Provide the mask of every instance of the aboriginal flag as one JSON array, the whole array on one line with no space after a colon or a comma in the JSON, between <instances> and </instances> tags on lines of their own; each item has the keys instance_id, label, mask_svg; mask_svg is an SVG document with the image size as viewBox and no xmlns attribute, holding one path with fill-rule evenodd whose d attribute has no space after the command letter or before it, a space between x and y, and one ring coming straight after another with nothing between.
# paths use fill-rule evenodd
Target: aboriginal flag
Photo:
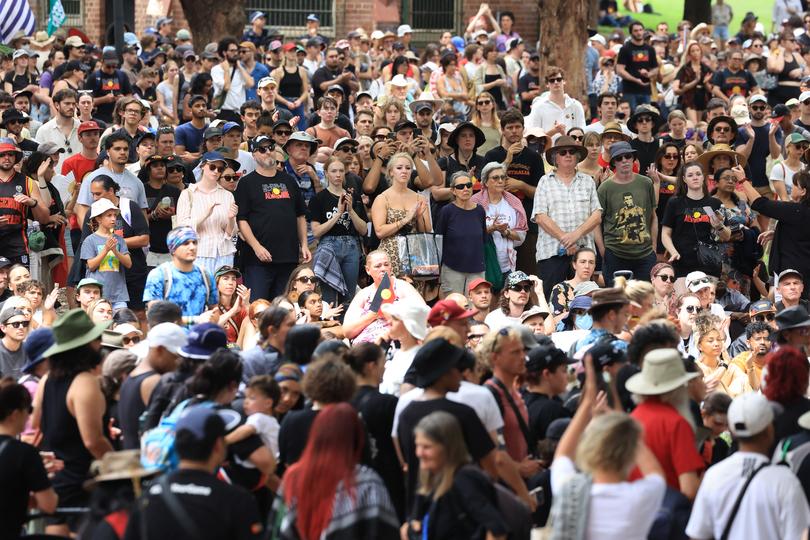
<instances>
[{"instance_id":1,"label":"aboriginal flag","mask_svg":"<svg viewBox=\"0 0 810 540\"><path fill-rule=\"evenodd\" d=\"M382 304L388 303L392 303L397 299L391 283L389 275L386 273L383 277L379 286L370 304L369 311L374 312L379 311Z\"/></svg>"}]
</instances>

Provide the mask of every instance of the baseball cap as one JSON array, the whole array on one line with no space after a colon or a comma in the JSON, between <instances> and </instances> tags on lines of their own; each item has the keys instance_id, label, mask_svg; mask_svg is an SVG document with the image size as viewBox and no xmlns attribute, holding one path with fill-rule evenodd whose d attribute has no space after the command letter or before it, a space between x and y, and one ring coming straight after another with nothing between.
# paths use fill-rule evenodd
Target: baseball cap
<instances>
[{"instance_id":1,"label":"baseball cap","mask_svg":"<svg viewBox=\"0 0 810 540\"><path fill-rule=\"evenodd\" d=\"M711 286L710 280L706 273L701 271L694 271L689 273L688 273L685 279L685 283L690 292L695 293L703 289Z\"/></svg>"},{"instance_id":2,"label":"baseball cap","mask_svg":"<svg viewBox=\"0 0 810 540\"><path fill-rule=\"evenodd\" d=\"M595 34L589 38L589 41L594 41L606 46L607 44L605 37L600 34Z\"/></svg>"},{"instance_id":3,"label":"baseball cap","mask_svg":"<svg viewBox=\"0 0 810 540\"><path fill-rule=\"evenodd\" d=\"M188 335L188 341L186 345L182 346L179 353L185 357L197 360L205 360L209 358L212 353L219 349L227 346L227 337L223 328L218 325L211 323L201 323L192 326Z\"/></svg>"},{"instance_id":4,"label":"baseball cap","mask_svg":"<svg viewBox=\"0 0 810 540\"><path fill-rule=\"evenodd\" d=\"M456 368L465 355L465 351L453 345L443 338L439 338L430 341L421 347L415 356L412 365L416 374L416 386L423 388L429 387L451 369Z\"/></svg>"},{"instance_id":5,"label":"baseball cap","mask_svg":"<svg viewBox=\"0 0 810 540\"><path fill-rule=\"evenodd\" d=\"M733 399L727 413L728 424L731 432L736 437L752 437L762 432L773 422L775 415L773 406L764 395L758 393L750 392L741 395Z\"/></svg>"},{"instance_id":6,"label":"baseball cap","mask_svg":"<svg viewBox=\"0 0 810 540\"><path fill-rule=\"evenodd\" d=\"M222 128L218 127L209 127L205 129L203 136L203 140L207 140L214 137L220 137L224 134Z\"/></svg>"},{"instance_id":7,"label":"baseball cap","mask_svg":"<svg viewBox=\"0 0 810 540\"><path fill-rule=\"evenodd\" d=\"M58 153L62 153L66 150L53 142L45 142L38 145L37 150L39 152L48 155L52 155Z\"/></svg>"},{"instance_id":8,"label":"baseball cap","mask_svg":"<svg viewBox=\"0 0 810 540\"><path fill-rule=\"evenodd\" d=\"M0 312L0 324L5 324L9 320L14 317L18 316L27 317L26 313L19 309L15 308L9 308Z\"/></svg>"},{"instance_id":9,"label":"baseball cap","mask_svg":"<svg viewBox=\"0 0 810 540\"><path fill-rule=\"evenodd\" d=\"M320 22L318 16L313 13L310 13L307 17L307 19L305 19L309 22L311 21L314 22Z\"/></svg>"},{"instance_id":10,"label":"baseball cap","mask_svg":"<svg viewBox=\"0 0 810 540\"><path fill-rule=\"evenodd\" d=\"M787 269L779 273L776 280L776 286L778 286L782 279L790 275L795 275L803 281L803 275L798 271L794 269Z\"/></svg>"},{"instance_id":11,"label":"baseball cap","mask_svg":"<svg viewBox=\"0 0 810 540\"><path fill-rule=\"evenodd\" d=\"M533 348L528 351L525 366L527 372L534 373L540 373L545 369L554 370L557 366L569 364L569 359L563 351L552 344L545 344Z\"/></svg>"},{"instance_id":12,"label":"baseball cap","mask_svg":"<svg viewBox=\"0 0 810 540\"><path fill-rule=\"evenodd\" d=\"M506 285L507 288L511 288L523 282L529 282L531 281L529 277L525 272L519 270L509 274Z\"/></svg>"},{"instance_id":13,"label":"baseball cap","mask_svg":"<svg viewBox=\"0 0 810 540\"><path fill-rule=\"evenodd\" d=\"M800 94L799 99L800 102L804 102L805 100L810 99L810 91L805 91ZM810 77L807 78L810 79Z\"/></svg>"},{"instance_id":14,"label":"baseball cap","mask_svg":"<svg viewBox=\"0 0 810 540\"><path fill-rule=\"evenodd\" d=\"M428 323L432 326L439 326L446 322L466 319L475 315L478 313L478 309L466 310L453 301L445 299L438 302L431 308L428 317Z\"/></svg>"},{"instance_id":15,"label":"baseball cap","mask_svg":"<svg viewBox=\"0 0 810 540\"><path fill-rule=\"evenodd\" d=\"M181 29L176 32L175 39L181 41L187 41L191 39L191 35L189 31L186 29Z\"/></svg>"},{"instance_id":16,"label":"baseball cap","mask_svg":"<svg viewBox=\"0 0 810 540\"><path fill-rule=\"evenodd\" d=\"M0 269L8 267L12 265L12 263L8 258L1 256L0 257Z\"/></svg>"},{"instance_id":17,"label":"baseball cap","mask_svg":"<svg viewBox=\"0 0 810 540\"><path fill-rule=\"evenodd\" d=\"M175 428L176 433L184 432L190 434L196 442L204 442L212 437L216 438L223 437L227 433L226 428L226 420L219 415L217 410L206 406L193 406L183 412L177 422Z\"/></svg>"},{"instance_id":18,"label":"baseball cap","mask_svg":"<svg viewBox=\"0 0 810 540\"><path fill-rule=\"evenodd\" d=\"M261 79L260 79L257 86L260 89L265 87L266 86L271 85L278 86L278 84L276 80L272 77L265 77Z\"/></svg>"},{"instance_id":19,"label":"baseball cap","mask_svg":"<svg viewBox=\"0 0 810 540\"><path fill-rule=\"evenodd\" d=\"M774 106L771 113L771 119L781 120L785 115L791 114L787 106L787 105L781 103Z\"/></svg>"},{"instance_id":20,"label":"baseball cap","mask_svg":"<svg viewBox=\"0 0 810 540\"><path fill-rule=\"evenodd\" d=\"M749 104L752 104L758 102L762 102L767 103L767 99L764 95L760 94L753 94L749 99Z\"/></svg>"},{"instance_id":21,"label":"baseball cap","mask_svg":"<svg viewBox=\"0 0 810 540\"><path fill-rule=\"evenodd\" d=\"M76 132L79 134L90 131L102 131L97 122L91 120L89 121L85 121L80 124Z\"/></svg>"},{"instance_id":22,"label":"baseball cap","mask_svg":"<svg viewBox=\"0 0 810 540\"><path fill-rule=\"evenodd\" d=\"M250 21L251 23L260 18L266 18L266 15L261 11L255 11L251 13L250 17Z\"/></svg>"},{"instance_id":23,"label":"baseball cap","mask_svg":"<svg viewBox=\"0 0 810 540\"><path fill-rule=\"evenodd\" d=\"M275 141L271 138L265 135L260 135L249 141L248 148L249 146L249 151L253 152L257 149L264 143L269 143L268 146L275 146Z\"/></svg>"},{"instance_id":24,"label":"baseball cap","mask_svg":"<svg viewBox=\"0 0 810 540\"><path fill-rule=\"evenodd\" d=\"M591 347L588 351L591 355L596 367L601 368L618 363L623 363L627 360L626 349L627 349L626 342L616 339L612 340L602 340Z\"/></svg>"},{"instance_id":25,"label":"baseball cap","mask_svg":"<svg viewBox=\"0 0 810 540\"><path fill-rule=\"evenodd\" d=\"M77 291L85 286L97 286L101 290L103 290L103 283L93 278L82 278L78 283L76 287Z\"/></svg>"},{"instance_id":26,"label":"baseball cap","mask_svg":"<svg viewBox=\"0 0 810 540\"><path fill-rule=\"evenodd\" d=\"M274 40L269 44L268 49L270 51L276 51L280 49L282 49L283 45L282 41L278 40Z\"/></svg>"},{"instance_id":27,"label":"baseball cap","mask_svg":"<svg viewBox=\"0 0 810 540\"><path fill-rule=\"evenodd\" d=\"M397 29L397 35L398 37L402 37L407 34L409 33L413 33L411 26L407 24L401 24Z\"/></svg>"},{"instance_id":28,"label":"baseball cap","mask_svg":"<svg viewBox=\"0 0 810 540\"><path fill-rule=\"evenodd\" d=\"M161 346L173 354L180 354L181 349L188 344L188 337L185 331L175 323L165 322L156 325L149 330L146 340L150 348L155 348Z\"/></svg>"},{"instance_id":29,"label":"baseball cap","mask_svg":"<svg viewBox=\"0 0 810 540\"><path fill-rule=\"evenodd\" d=\"M588 280L580 283L574 287L573 293L575 297L588 295L600 289L599 285L596 282Z\"/></svg>"},{"instance_id":30,"label":"baseball cap","mask_svg":"<svg viewBox=\"0 0 810 540\"><path fill-rule=\"evenodd\" d=\"M241 125L235 122L229 121L231 122L227 122L222 126L221 130L223 134L224 134L232 130L236 129L240 131L244 131Z\"/></svg>"},{"instance_id":31,"label":"baseball cap","mask_svg":"<svg viewBox=\"0 0 810 540\"><path fill-rule=\"evenodd\" d=\"M492 284L486 280L482 278L477 278L475 279L469 283L468 288L468 292L470 292L477 288L479 286L483 284L487 285L488 287L492 288Z\"/></svg>"},{"instance_id":32,"label":"baseball cap","mask_svg":"<svg viewBox=\"0 0 810 540\"><path fill-rule=\"evenodd\" d=\"M769 300L762 299L751 303L748 310L750 317L764 312L775 312L775 308Z\"/></svg>"},{"instance_id":33,"label":"baseball cap","mask_svg":"<svg viewBox=\"0 0 810 540\"><path fill-rule=\"evenodd\" d=\"M223 265L216 269L214 276L215 281L220 277L230 273L235 274L237 278L241 278L242 274L238 269L229 265Z\"/></svg>"},{"instance_id":34,"label":"baseball cap","mask_svg":"<svg viewBox=\"0 0 810 540\"><path fill-rule=\"evenodd\" d=\"M35 367L46 359L43 353L55 344L55 338L51 329L47 327L41 327L31 331L23 344L23 348L27 362L21 369L24 373L28 373Z\"/></svg>"},{"instance_id":35,"label":"baseball cap","mask_svg":"<svg viewBox=\"0 0 810 540\"><path fill-rule=\"evenodd\" d=\"M337 91L345 95L345 91L341 85L337 84L334 84L329 86L326 93L330 93L334 91Z\"/></svg>"}]
</instances>

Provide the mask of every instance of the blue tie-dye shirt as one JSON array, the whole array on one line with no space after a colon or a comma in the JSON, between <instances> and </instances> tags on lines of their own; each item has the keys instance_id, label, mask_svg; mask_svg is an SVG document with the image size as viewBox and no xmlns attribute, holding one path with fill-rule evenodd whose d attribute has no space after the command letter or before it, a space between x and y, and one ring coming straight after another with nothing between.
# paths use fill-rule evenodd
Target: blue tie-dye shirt
<instances>
[{"instance_id":1,"label":"blue tie-dye shirt","mask_svg":"<svg viewBox=\"0 0 810 540\"><path fill-rule=\"evenodd\" d=\"M157 300L167 300L176 304L180 307L184 317L192 317L197 316L204 312L207 305L213 305L218 302L217 293L212 275L207 274L209 289L206 294L205 281L202 276L203 269L195 265L194 269L190 272L183 272L179 270L171 263L163 263L171 270L171 283L169 293L164 299L164 284L165 276L162 264L150 272L147 277L143 299L146 303Z\"/></svg>"}]
</instances>

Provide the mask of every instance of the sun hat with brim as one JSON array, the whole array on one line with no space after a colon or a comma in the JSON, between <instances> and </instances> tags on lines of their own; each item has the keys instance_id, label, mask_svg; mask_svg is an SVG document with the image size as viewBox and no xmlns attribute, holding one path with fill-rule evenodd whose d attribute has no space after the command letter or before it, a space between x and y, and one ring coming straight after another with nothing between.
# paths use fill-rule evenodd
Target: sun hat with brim
<instances>
[{"instance_id":1,"label":"sun hat with brim","mask_svg":"<svg viewBox=\"0 0 810 540\"><path fill-rule=\"evenodd\" d=\"M567 308L568 314L563 320L574 317L573 310L590 310L593 304L593 299L589 296L583 295L581 296L577 296L569 303Z\"/></svg>"},{"instance_id":2,"label":"sun hat with brim","mask_svg":"<svg viewBox=\"0 0 810 540\"><path fill-rule=\"evenodd\" d=\"M721 115L713 118L708 123L706 132L710 142L714 143L710 137L710 136L713 131L716 124L722 122L727 123L731 126L732 142L736 137L738 129L738 125L736 121L733 117L725 115Z\"/></svg>"},{"instance_id":3,"label":"sun hat with brim","mask_svg":"<svg viewBox=\"0 0 810 540\"><path fill-rule=\"evenodd\" d=\"M470 122L462 122L456 126L448 138L447 145L453 149L457 149L457 140L460 133L463 129L472 129L475 135L476 140L475 145L476 149L482 146L486 141L486 137L482 130Z\"/></svg>"},{"instance_id":4,"label":"sun hat with brim","mask_svg":"<svg viewBox=\"0 0 810 540\"><path fill-rule=\"evenodd\" d=\"M630 377L625 384L626 389L633 394L654 396L664 394L683 386L689 381L702 375L698 373L687 373L685 370L682 355L677 349L669 348L653 349L645 355L641 372Z\"/></svg>"},{"instance_id":5,"label":"sun hat with brim","mask_svg":"<svg viewBox=\"0 0 810 540\"><path fill-rule=\"evenodd\" d=\"M565 135L561 135L555 142L553 147L547 149L545 153L547 163L555 164L555 154L561 150L565 150L566 149L575 151L577 154L577 163L581 162L587 157L588 153L586 148L580 144L578 144L572 137Z\"/></svg>"},{"instance_id":6,"label":"sun hat with brim","mask_svg":"<svg viewBox=\"0 0 810 540\"><path fill-rule=\"evenodd\" d=\"M93 322L84 310L76 308L67 312L55 322L52 328L56 343L44 352L43 356L48 357L75 349L99 339L104 331L112 321Z\"/></svg>"},{"instance_id":7,"label":"sun hat with brim","mask_svg":"<svg viewBox=\"0 0 810 540\"><path fill-rule=\"evenodd\" d=\"M708 151L700 155L696 160L707 172L709 169L712 161L714 157L722 155L728 156L734 166L736 157L736 163L743 167L747 164L747 160L743 154L735 151L727 144L713 144Z\"/></svg>"},{"instance_id":8,"label":"sun hat with brim","mask_svg":"<svg viewBox=\"0 0 810 540\"><path fill-rule=\"evenodd\" d=\"M309 134L304 131L296 131L292 133L283 147L284 152L288 152L287 147L293 142L304 142L310 145L310 154L311 155L317 152L319 145L318 139Z\"/></svg>"},{"instance_id":9,"label":"sun hat with brim","mask_svg":"<svg viewBox=\"0 0 810 540\"><path fill-rule=\"evenodd\" d=\"M107 348L120 349L124 348L123 338L123 334L115 330L109 329L105 329L101 336L101 343L102 347Z\"/></svg>"},{"instance_id":10,"label":"sun hat with brim","mask_svg":"<svg viewBox=\"0 0 810 540\"><path fill-rule=\"evenodd\" d=\"M532 317L540 315L547 316L549 315L549 310L546 306L546 308L536 305L530 308L522 313L519 318L521 323L523 323L528 319Z\"/></svg>"},{"instance_id":11,"label":"sun hat with brim","mask_svg":"<svg viewBox=\"0 0 810 540\"><path fill-rule=\"evenodd\" d=\"M91 465L90 470L94 477L84 483L84 487L89 489L102 482L108 482L122 480L136 480L152 476L161 472L161 468L144 468L141 463L140 458L140 450L127 450L108 452L99 460L95 460Z\"/></svg>"},{"instance_id":12,"label":"sun hat with brim","mask_svg":"<svg viewBox=\"0 0 810 540\"><path fill-rule=\"evenodd\" d=\"M604 124L604 128L601 134L602 138L606 135L615 135L620 137L624 141L630 141L631 137L625 133L621 126L618 122L612 121Z\"/></svg>"},{"instance_id":13,"label":"sun hat with brim","mask_svg":"<svg viewBox=\"0 0 810 540\"><path fill-rule=\"evenodd\" d=\"M800 305L784 308L776 314L775 321L778 328L774 331L777 333L788 330L810 326L810 315L804 307Z\"/></svg>"},{"instance_id":14,"label":"sun hat with brim","mask_svg":"<svg viewBox=\"0 0 810 540\"><path fill-rule=\"evenodd\" d=\"M417 339L422 340L427 334L427 321L430 310L424 303L410 299L404 299L395 303L383 304L381 308L384 315L391 318L395 318L401 321L409 333Z\"/></svg>"},{"instance_id":15,"label":"sun hat with brim","mask_svg":"<svg viewBox=\"0 0 810 540\"><path fill-rule=\"evenodd\" d=\"M439 338L430 341L421 347L413 359L412 366L416 374L416 387L426 388L432 385L447 372L458 367L459 362L465 357L465 350L453 345L443 338Z\"/></svg>"},{"instance_id":16,"label":"sun hat with brim","mask_svg":"<svg viewBox=\"0 0 810 540\"><path fill-rule=\"evenodd\" d=\"M116 326L113 330L124 336L134 333L143 336L143 332L139 328L134 325L130 323L125 323Z\"/></svg>"},{"instance_id":17,"label":"sun hat with brim","mask_svg":"<svg viewBox=\"0 0 810 540\"><path fill-rule=\"evenodd\" d=\"M655 107L648 104L640 104L627 121L627 127L632 133L637 133L636 124L639 118L643 116L651 116L653 120L653 128L652 133L655 134L660 128L664 122L663 118Z\"/></svg>"},{"instance_id":18,"label":"sun hat with brim","mask_svg":"<svg viewBox=\"0 0 810 540\"><path fill-rule=\"evenodd\" d=\"M615 159L621 156L630 154L635 156L637 152L628 142L624 141L620 141L610 146L610 164L612 165Z\"/></svg>"},{"instance_id":19,"label":"sun hat with brim","mask_svg":"<svg viewBox=\"0 0 810 540\"><path fill-rule=\"evenodd\" d=\"M434 98L433 94L429 91L425 91L415 100L409 104L410 111L415 115L423 106L428 105L435 111L443 104L444 100Z\"/></svg>"},{"instance_id":20,"label":"sun hat with brim","mask_svg":"<svg viewBox=\"0 0 810 540\"><path fill-rule=\"evenodd\" d=\"M99 216L103 214L108 211L112 210L119 211L118 207L116 207L114 203L108 199L102 198L92 203L91 208L90 217L91 219Z\"/></svg>"},{"instance_id":21,"label":"sun hat with brim","mask_svg":"<svg viewBox=\"0 0 810 540\"><path fill-rule=\"evenodd\" d=\"M41 364L47 358L43 353L55 343L55 338L51 329L47 327L40 327L30 332L23 344L23 349L27 360L26 364L22 367L22 372L29 373L37 366Z\"/></svg>"},{"instance_id":22,"label":"sun hat with brim","mask_svg":"<svg viewBox=\"0 0 810 540\"><path fill-rule=\"evenodd\" d=\"M610 305L618 305L629 304L630 300L624 291L619 288L615 287L613 288L606 288L595 291L591 297L592 299L592 308L600 307Z\"/></svg>"},{"instance_id":23,"label":"sun hat with brim","mask_svg":"<svg viewBox=\"0 0 810 540\"><path fill-rule=\"evenodd\" d=\"M22 123L26 123L30 122L31 118L14 108L10 108L3 112L2 117L2 121L0 121L0 127L5 129L8 123L12 121L16 121Z\"/></svg>"},{"instance_id":24,"label":"sun hat with brim","mask_svg":"<svg viewBox=\"0 0 810 540\"><path fill-rule=\"evenodd\" d=\"M23 152L16 145L6 141L10 141L10 139L3 139L3 141L0 141L0 154L11 152L16 153L16 158L15 163L18 163L23 157Z\"/></svg>"},{"instance_id":25,"label":"sun hat with brim","mask_svg":"<svg viewBox=\"0 0 810 540\"><path fill-rule=\"evenodd\" d=\"M524 131L524 138L528 140L531 137L539 139L543 139L544 143L544 147L548 145L550 141L550 138L541 127L527 127Z\"/></svg>"},{"instance_id":26,"label":"sun hat with brim","mask_svg":"<svg viewBox=\"0 0 810 540\"><path fill-rule=\"evenodd\" d=\"M574 297L584 296L589 295L595 291L600 289L599 285L593 281L589 280L580 283L575 286L573 290Z\"/></svg>"}]
</instances>

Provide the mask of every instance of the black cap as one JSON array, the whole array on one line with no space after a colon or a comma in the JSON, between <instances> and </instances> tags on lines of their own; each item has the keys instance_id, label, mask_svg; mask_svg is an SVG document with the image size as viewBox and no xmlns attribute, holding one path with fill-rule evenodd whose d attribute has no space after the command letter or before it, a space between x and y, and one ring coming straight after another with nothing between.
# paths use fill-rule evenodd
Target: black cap
<instances>
[{"instance_id":1,"label":"black cap","mask_svg":"<svg viewBox=\"0 0 810 540\"><path fill-rule=\"evenodd\" d=\"M415 356L412 365L416 374L416 387L426 388L435 383L439 378L452 369L459 367L459 361L463 359L465 354L464 350L453 345L443 338L439 338L430 341L421 347Z\"/></svg>"},{"instance_id":2,"label":"black cap","mask_svg":"<svg viewBox=\"0 0 810 540\"><path fill-rule=\"evenodd\" d=\"M550 439L555 441L559 441L567 428L571 422L571 418L557 418L549 424L546 430L545 437L546 439Z\"/></svg>"},{"instance_id":3,"label":"black cap","mask_svg":"<svg viewBox=\"0 0 810 540\"><path fill-rule=\"evenodd\" d=\"M530 349L527 355L526 368L527 372L534 373L541 373L544 369L553 370L558 366L568 364L569 360L566 354L561 350L553 345L544 344Z\"/></svg>"},{"instance_id":4,"label":"black cap","mask_svg":"<svg viewBox=\"0 0 810 540\"><path fill-rule=\"evenodd\" d=\"M84 67L82 63L77 60L70 60L65 65L64 72L83 71Z\"/></svg>"},{"instance_id":5,"label":"black cap","mask_svg":"<svg viewBox=\"0 0 810 540\"><path fill-rule=\"evenodd\" d=\"M395 126L394 131L397 132L401 130L406 128L410 128L414 130L418 129L418 126L413 122L409 120L405 119L406 120L400 120Z\"/></svg>"},{"instance_id":6,"label":"black cap","mask_svg":"<svg viewBox=\"0 0 810 540\"><path fill-rule=\"evenodd\" d=\"M134 139L134 143L135 147L139 146L144 139L150 138L154 140L157 138L154 132L148 131L143 131L138 134Z\"/></svg>"},{"instance_id":7,"label":"black cap","mask_svg":"<svg viewBox=\"0 0 810 540\"><path fill-rule=\"evenodd\" d=\"M274 147L275 146L275 142L272 138L265 135L259 135L249 141L248 146L249 151L252 152L256 151L262 145Z\"/></svg>"},{"instance_id":8,"label":"black cap","mask_svg":"<svg viewBox=\"0 0 810 540\"><path fill-rule=\"evenodd\" d=\"M626 347L626 343L617 339L605 339L597 343L587 351L591 354L595 366L601 368L612 365L616 363L623 363L627 360Z\"/></svg>"},{"instance_id":9,"label":"black cap","mask_svg":"<svg viewBox=\"0 0 810 540\"><path fill-rule=\"evenodd\" d=\"M781 118L790 114L789 110L785 104L779 103L773 107L771 114L771 118L775 119L777 118Z\"/></svg>"},{"instance_id":10,"label":"black cap","mask_svg":"<svg viewBox=\"0 0 810 540\"><path fill-rule=\"evenodd\" d=\"M0 257L0 269L8 267L12 265L13 264L8 258L1 256Z\"/></svg>"}]
</instances>

